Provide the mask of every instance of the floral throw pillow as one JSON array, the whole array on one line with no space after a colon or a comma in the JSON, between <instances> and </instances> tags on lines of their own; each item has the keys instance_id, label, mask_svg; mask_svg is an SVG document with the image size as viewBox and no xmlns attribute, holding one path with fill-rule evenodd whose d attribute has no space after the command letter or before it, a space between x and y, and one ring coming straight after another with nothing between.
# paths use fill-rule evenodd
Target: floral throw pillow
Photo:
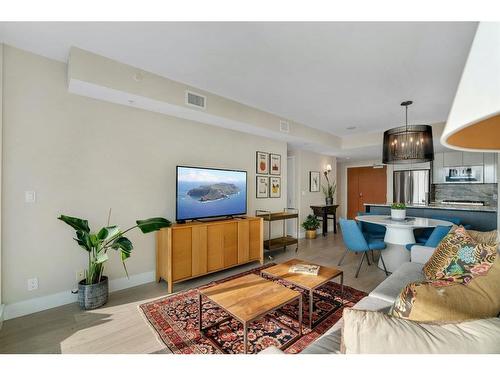
<instances>
[{"instance_id":1,"label":"floral throw pillow","mask_svg":"<svg viewBox=\"0 0 500 375\"><path fill-rule=\"evenodd\" d=\"M435 279L445 280L464 284L468 284L473 277L485 275L491 267L497 254L497 249L495 245L481 244L473 246L469 244L463 244L458 250L456 255L452 256L448 265L436 273Z\"/></svg>"},{"instance_id":2,"label":"floral throw pillow","mask_svg":"<svg viewBox=\"0 0 500 375\"><path fill-rule=\"evenodd\" d=\"M442 279L445 270L455 258L462 247L475 247L477 243L467 232L464 227L460 226L444 237L437 247L430 259L423 267L423 272L427 280L433 280Z\"/></svg>"}]
</instances>

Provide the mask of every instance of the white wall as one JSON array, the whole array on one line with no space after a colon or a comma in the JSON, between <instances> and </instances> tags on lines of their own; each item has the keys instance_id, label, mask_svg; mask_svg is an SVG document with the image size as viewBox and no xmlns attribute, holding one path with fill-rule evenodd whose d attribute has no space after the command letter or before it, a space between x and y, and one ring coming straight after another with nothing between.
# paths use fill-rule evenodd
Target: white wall
<instances>
[{"instance_id":1,"label":"white wall","mask_svg":"<svg viewBox=\"0 0 500 375\"><path fill-rule=\"evenodd\" d=\"M318 192L309 192L309 171L318 171L321 175L321 186L326 185L326 181L323 175L323 172L328 164L332 165L332 170L330 174L330 182L336 181L337 171L336 158L331 156L316 153L299 149L289 148L288 155L295 157L296 192L298 207L300 211L300 224L312 211L309 205L321 204L325 204L325 197L322 191ZM334 202L337 202L337 192L334 197ZM303 236L303 230L301 229L300 235ZM330 226L333 224L329 222Z\"/></svg>"},{"instance_id":2,"label":"white wall","mask_svg":"<svg viewBox=\"0 0 500 375\"><path fill-rule=\"evenodd\" d=\"M339 209L338 207L339 216L344 218L347 217L347 169L351 167L361 167L366 166L381 165L380 160L364 160L366 161L361 161L342 163L338 163L338 173L337 177L338 181L338 196L341 197L339 201ZM387 202L392 202L393 196L393 168L391 165L387 165L386 174L387 172Z\"/></svg>"},{"instance_id":3,"label":"white wall","mask_svg":"<svg viewBox=\"0 0 500 375\"><path fill-rule=\"evenodd\" d=\"M34 298L50 296L47 300L56 302L77 284L75 272L86 267L86 254L72 239L72 230L55 218L62 213L87 218L93 228L104 225L109 207L113 208L112 222L124 227L133 224L136 219L157 216L175 219L175 166L179 164L248 170L249 213L253 214L256 208L279 210L286 206L286 143L113 104L67 93L66 64L6 46L4 52L4 114L3 164L4 182L2 215L4 219L2 293L9 312L9 305L23 304L23 311L29 308L30 301L48 307ZM255 153L258 150L282 154L282 197L278 199L255 199ZM129 235L135 246L133 255L127 264L131 279L146 281L152 277L155 266L155 235L143 235L136 231ZM118 257L112 255L106 267L106 274L116 280L125 276ZM39 290L27 292L27 278L39 277ZM24 202L25 190L36 190L37 202L30 204ZM120 280L120 286L128 286L127 281Z\"/></svg>"},{"instance_id":4,"label":"white wall","mask_svg":"<svg viewBox=\"0 0 500 375\"><path fill-rule=\"evenodd\" d=\"M2 185L2 148L3 140L2 136L3 132L3 69L3 45L4 44L0 43L0 195L1 197ZM2 297L2 247L1 243L2 233L2 215L0 215L0 329L2 326L4 307ZM0 213L2 206L2 201L0 198Z\"/></svg>"}]
</instances>

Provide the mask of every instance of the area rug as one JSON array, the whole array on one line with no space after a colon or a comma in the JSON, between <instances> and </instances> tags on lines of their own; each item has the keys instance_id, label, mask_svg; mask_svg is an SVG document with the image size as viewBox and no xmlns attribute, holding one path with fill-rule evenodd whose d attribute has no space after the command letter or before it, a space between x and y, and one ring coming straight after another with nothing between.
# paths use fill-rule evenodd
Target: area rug
<instances>
[{"instance_id":1,"label":"area rug","mask_svg":"<svg viewBox=\"0 0 500 375\"><path fill-rule=\"evenodd\" d=\"M206 300L203 301L203 323L204 331L203 336L198 329L198 290L251 273L260 274L260 270L275 265L271 263L264 266L204 285L198 289L191 289L140 305L140 308L165 345L175 354L236 354L243 353L243 325L229 316L221 309ZM298 302L286 306L250 324L248 332L248 353L257 353L270 346L275 346L289 353L299 353L336 323L341 318L343 308L352 306L367 295L363 292L344 285L344 296L342 298L340 284L331 281L314 292L313 330L308 328L308 312L309 296L303 290L280 281L276 281L303 293L303 335L298 338Z\"/></svg>"}]
</instances>

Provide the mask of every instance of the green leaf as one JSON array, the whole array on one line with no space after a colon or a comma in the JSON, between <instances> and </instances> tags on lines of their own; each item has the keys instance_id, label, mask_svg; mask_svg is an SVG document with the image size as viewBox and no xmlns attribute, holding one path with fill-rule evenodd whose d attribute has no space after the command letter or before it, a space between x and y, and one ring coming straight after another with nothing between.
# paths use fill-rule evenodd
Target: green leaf
<instances>
[{"instance_id":1,"label":"green leaf","mask_svg":"<svg viewBox=\"0 0 500 375\"><path fill-rule=\"evenodd\" d=\"M133 244L132 243L128 238L124 237L120 237L113 241L113 242L110 247L116 250L120 249L122 251L130 253L131 252L133 248Z\"/></svg>"},{"instance_id":2,"label":"green leaf","mask_svg":"<svg viewBox=\"0 0 500 375\"><path fill-rule=\"evenodd\" d=\"M76 230L85 231L83 232L89 233L90 229L88 225L88 221L83 219L62 215L58 218L58 219L64 222Z\"/></svg>"},{"instance_id":3,"label":"green leaf","mask_svg":"<svg viewBox=\"0 0 500 375\"><path fill-rule=\"evenodd\" d=\"M165 227L169 227L171 226L171 222L164 218L159 217L155 218L151 218L143 220L137 220L136 222L138 226L143 233L148 233L153 232Z\"/></svg>"},{"instance_id":4,"label":"green leaf","mask_svg":"<svg viewBox=\"0 0 500 375\"><path fill-rule=\"evenodd\" d=\"M100 241L95 233L91 233L89 236L90 240L90 244L91 243L93 247L98 247L98 245L103 241Z\"/></svg>"},{"instance_id":5,"label":"green leaf","mask_svg":"<svg viewBox=\"0 0 500 375\"><path fill-rule=\"evenodd\" d=\"M110 226L108 227L103 227L97 234L97 238L102 241L105 241L119 234L120 230L118 226Z\"/></svg>"},{"instance_id":6,"label":"green leaf","mask_svg":"<svg viewBox=\"0 0 500 375\"><path fill-rule=\"evenodd\" d=\"M81 247L90 252L92 248L92 244L91 242L89 233L81 230L77 230L76 232L77 238L74 238L75 240Z\"/></svg>"},{"instance_id":7,"label":"green leaf","mask_svg":"<svg viewBox=\"0 0 500 375\"><path fill-rule=\"evenodd\" d=\"M102 252L98 254L96 258L96 262L97 264L101 264L108 260L109 258L107 254L103 252Z\"/></svg>"}]
</instances>

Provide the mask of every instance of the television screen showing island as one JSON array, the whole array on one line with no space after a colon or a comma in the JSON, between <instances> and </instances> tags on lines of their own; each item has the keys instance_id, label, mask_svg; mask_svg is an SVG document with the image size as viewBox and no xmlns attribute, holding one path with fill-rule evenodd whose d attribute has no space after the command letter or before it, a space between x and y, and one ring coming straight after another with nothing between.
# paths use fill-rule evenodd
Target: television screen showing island
<instances>
[{"instance_id":1,"label":"television screen showing island","mask_svg":"<svg viewBox=\"0 0 500 375\"><path fill-rule=\"evenodd\" d=\"M241 215L246 213L247 203L247 175L245 171L238 171L177 166L177 187L176 220L191 220L201 218Z\"/></svg>"}]
</instances>

